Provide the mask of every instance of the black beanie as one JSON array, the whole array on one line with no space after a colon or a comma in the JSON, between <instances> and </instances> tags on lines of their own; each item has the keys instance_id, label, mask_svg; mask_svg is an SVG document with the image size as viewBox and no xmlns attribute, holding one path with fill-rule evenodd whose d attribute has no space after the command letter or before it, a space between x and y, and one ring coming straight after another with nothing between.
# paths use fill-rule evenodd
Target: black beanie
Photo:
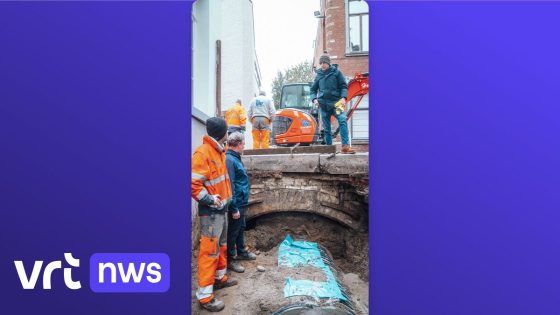
<instances>
[{"instance_id":1,"label":"black beanie","mask_svg":"<svg viewBox=\"0 0 560 315\"><path fill-rule=\"evenodd\" d=\"M206 127L207 133L208 135L216 140L220 140L226 135L227 131L227 124L225 120L221 118L217 117L211 117L213 118L209 118L206 122Z\"/></svg>"}]
</instances>

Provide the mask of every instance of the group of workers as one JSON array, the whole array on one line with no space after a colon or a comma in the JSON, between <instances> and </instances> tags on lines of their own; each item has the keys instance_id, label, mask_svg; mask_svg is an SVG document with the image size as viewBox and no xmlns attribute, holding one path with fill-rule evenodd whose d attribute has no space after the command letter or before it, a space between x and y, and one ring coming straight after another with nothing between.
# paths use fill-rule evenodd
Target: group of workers
<instances>
[{"instance_id":1,"label":"group of workers","mask_svg":"<svg viewBox=\"0 0 560 315\"><path fill-rule=\"evenodd\" d=\"M311 87L311 95L315 96L312 100L313 104L319 107L325 139L326 145L332 145L331 117L335 117L339 123L343 154L353 154L356 152L349 146L349 136L347 120L347 116L344 109L346 104L346 98L348 94L348 85L344 76L336 64L331 65L331 59L326 51L319 58L319 67L316 71L315 79ZM244 132L247 116L249 117L252 125L253 149L265 149L269 147L270 130L275 114L275 109L271 100L267 97L265 92L261 91L258 96L253 99L249 107L247 115L240 99L226 112L225 117L228 127L228 133L236 131Z\"/></svg>"},{"instance_id":2,"label":"group of workers","mask_svg":"<svg viewBox=\"0 0 560 315\"><path fill-rule=\"evenodd\" d=\"M208 311L217 312L225 308L224 303L215 298L214 291L219 289L236 285L237 281L228 278L227 270L242 273L245 269L237 262L241 260L256 260L256 255L247 250L244 242L245 212L248 206L249 192L249 180L241 158L245 145L244 131L247 117L240 100L226 112L225 119L217 117L209 118L206 122L206 134L203 138L203 144L196 149L192 157L191 197L198 202L198 213L201 231L198 260L198 287L196 295L200 305ZM313 99L313 103L320 106L327 144L332 144L332 137L330 133L330 117L334 116L338 119L341 129L342 153L355 153L348 144L348 131L346 123L346 115L335 110L335 103L346 103L347 87L344 77L335 65L331 66L329 56L325 54L321 56L316 78L312 86L312 93L318 97ZM274 118L275 110L271 100L262 91L251 103L247 113L252 123L253 148L268 148L271 122Z\"/></svg>"},{"instance_id":3,"label":"group of workers","mask_svg":"<svg viewBox=\"0 0 560 315\"><path fill-rule=\"evenodd\" d=\"M331 59L326 51L319 57L319 63L320 67L316 70L316 75L313 83L311 86L311 95L315 96L312 100L313 104L319 107L326 145L332 145L331 117L335 117L339 124L342 147L341 153L346 154L354 154L355 152L349 144L349 135L347 119L345 109L348 93L348 85L344 76L336 64L331 64ZM247 115L240 99L226 112L225 116L228 126L228 132L239 131L244 132L247 116L249 116L252 127L253 149L265 149L269 147L270 130L275 114L275 109L270 99L266 97L265 92L261 91L257 97L253 99L249 107Z\"/></svg>"},{"instance_id":4,"label":"group of workers","mask_svg":"<svg viewBox=\"0 0 560 315\"><path fill-rule=\"evenodd\" d=\"M228 134L235 132L245 132L245 127L247 116L249 117L252 124L253 149L265 149L269 148L270 138L270 130L276 111L272 102L266 95L265 91L260 91L258 96L251 101L247 114L239 98L232 107L225 112L225 119L228 126Z\"/></svg>"}]
</instances>

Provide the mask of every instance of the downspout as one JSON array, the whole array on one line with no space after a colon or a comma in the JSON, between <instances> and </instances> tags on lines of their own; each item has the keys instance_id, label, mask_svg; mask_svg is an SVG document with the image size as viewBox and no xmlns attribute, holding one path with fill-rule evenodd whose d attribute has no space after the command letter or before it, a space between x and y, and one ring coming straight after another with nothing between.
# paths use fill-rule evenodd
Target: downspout
<instances>
[{"instance_id":1,"label":"downspout","mask_svg":"<svg viewBox=\"0 0 560 315\"><path fill-rule=\"evenodd\" d=\"M326 17L327 19L326 12L326 5L325 0L323 0L322 3L323 7L323 11L322 15L324 16L323 19L322 23L323 33L323 52L327 51L326 50Z\"/></svg>"},{"instance_id":2,"label":"downspout","mask_svg":"<svg viewBox=\"0 0 560 315\"><path fill-rule=\"evenodd\" d=\"M220 117L222 116L221 103L221 41L217 39L216 44L216 113L215 117Z\"/></svg>"}]
</instances>

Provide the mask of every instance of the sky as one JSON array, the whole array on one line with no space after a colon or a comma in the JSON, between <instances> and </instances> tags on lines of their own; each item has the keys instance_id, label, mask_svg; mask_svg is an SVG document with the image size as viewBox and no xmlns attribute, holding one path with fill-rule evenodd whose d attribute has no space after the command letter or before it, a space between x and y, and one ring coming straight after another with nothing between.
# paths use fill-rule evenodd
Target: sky
<instances>
[{"instance_id":1,"label":"sky","mask_svg":"<svg viewBox=\"0 0 560 315\"><path fill-rule=\"evenodd\" d=\"M262 77L262 89L267 92L267 96L272 96L271 89L271 84L279 69L283 71L291 66L306 60L312 61L314 52L313 44L316 36L318 21L314 16L314 11L320 11L320 0L252 0L253 4L255 35L255 46Z\"/></svg>"}]
</instances>

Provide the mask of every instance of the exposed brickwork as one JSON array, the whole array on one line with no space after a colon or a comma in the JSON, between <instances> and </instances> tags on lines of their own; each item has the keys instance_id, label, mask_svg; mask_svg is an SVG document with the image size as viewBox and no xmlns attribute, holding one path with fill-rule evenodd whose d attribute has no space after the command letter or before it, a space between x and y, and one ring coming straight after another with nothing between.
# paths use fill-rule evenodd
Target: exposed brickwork
<instances>
[{"instance_id":1,"label":"exposed brickwork","mask_svg":"<svg viewBox=\"0 0 560 315\"><path fill-rule=\"evenodd\" d=\"M319 18L314 56L314 66L319 67L318 60L325 49L331 57L331 63L339 65L339 68L348 79L352 78L358 73L369 72L369 53L359 55L346 53L346 0L321 0L321 15L325 16L324 21L324 30L323 27L323 18ZM332 118L331 123L334 131L338 126L338 123ZM341 142L340 135L333 139L334 143ZM352 124L349 124L350 137L352 137ZM323 45L324 38L326 45Z\"/></svg>"},{"instance_id":2,"label":"exposed brickwork","mask_svg":"<svg viewBox=\"0 0 560 315\"><path fill-rule=\"evenodd\" d=\"M355 155L308 154L252 155L243 155L243 161L249 177L251 185L247 215L248 220L266 216L274 213L295 212L314 214L327 218L353 230L366 231L368 227L369 180L368 167L368 155L359 153ZM193 222L193 247L197 248L199 231L198 220Z\"/></svg>"},{"instance_id":3,"label":"exposed brickwork","mask_svg":"<svg viewBox=\"0 0 560 315\"><path fill-rule=\"evenodd\" d=\"M305 174L285 174L279 177L262 176L249 173L252 183L247 215L248 219L277 212L293 211L317 214L338 222L352 229L367 231L368 203L367 195L362 194L368 190L360 191L358 182L363 181L345 176L321 176Z\"/></svg>"},{"instance_id":4,"label":"exposed brickwork","mask_svg":"<svg viewBox=\"0 0 560 315\"><path fill-rule=\"evenodd\" d=\"M368 54L364 55L346 55L346 25L345 0L321 0L321 13L326 16L325 26L326 32L326 49L331 56L332 64L338 64L341 71L349 78L353 77L357 73L368 72ZM320 20L317 35L317 44L315 50L315 66L319 66L318 61L320 56L323 52L323 31Z\"/></svg>"}]
</instances>

